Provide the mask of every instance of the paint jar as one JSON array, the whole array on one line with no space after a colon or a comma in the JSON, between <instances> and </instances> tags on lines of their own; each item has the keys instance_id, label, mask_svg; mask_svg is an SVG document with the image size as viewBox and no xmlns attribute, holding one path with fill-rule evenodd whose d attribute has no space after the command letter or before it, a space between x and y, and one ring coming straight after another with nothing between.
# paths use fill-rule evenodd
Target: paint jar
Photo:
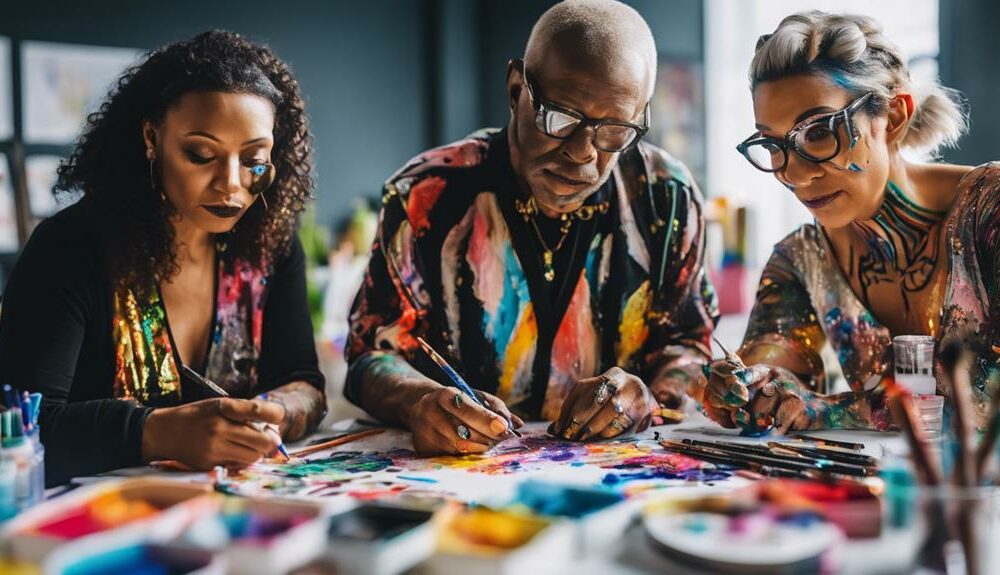
<instances>
[{"instance_id":1,"label":"paint jar","mask_svg":"<svg viewBox=\"0 0 1000 575\"><path fill-rule=\"evenodd\" d=\"M2 443L4 458L13 462L15 470L14 485L14 492L15 506L20 512L44 501L45 495L44 466L44 448L35 434L27 436L21 436L5 438Z\"/></svg>"},{"instance_id":2,"label":"paint jar","mask_svg":"<svg viewBox=\"0 0 1000 575\"><path fill-rule=\"evenodd\" d=\"M935 340L932 336L914 335L895 336L892 342L894 357L896 382L906 387L913 395L913 403L917 410L927 439L933 441L941 439L944 398L938 395L934 370L934 356Z\"/></svg>"},{"instance_id":3,"label":"paint jar","mask_svg":"<svg viewBox=\"0 0 1000 575\"><path fill-rule=\"evenodd\" d=\"M17 514L18 510L16 496L16 485L17 467L15 462L0 448L0 522L4 522Z\"/></svg>"}]
</instances>

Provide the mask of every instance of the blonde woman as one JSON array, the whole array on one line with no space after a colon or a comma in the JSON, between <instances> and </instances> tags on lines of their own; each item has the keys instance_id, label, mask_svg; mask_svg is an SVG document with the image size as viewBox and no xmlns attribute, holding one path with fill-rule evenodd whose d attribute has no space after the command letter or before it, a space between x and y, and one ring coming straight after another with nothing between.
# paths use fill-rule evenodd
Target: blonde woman
<instances>
[{"instance_id":1,"label":"blonde woman","mask_svg":"<svg viewBox=\"0 0 1000 575\"><path fill-rule=\"evenodd\" d=\"M935 84L920 85L912 81L903 56L874 20L863 16L806 12L786 17L773 33L760 37L750 71L756 128L737 149L758 169L777 178L816 218L778 243L765 269L740 354L749 368L710 381L704 403L711 418L727 426L777 426L778 430L828 428L887 428L890 424L881 375L892 368L890 340L900 334L927 334L944 340L960 337L974 353L973 390L981 423L997 370L995 343L1000 329L1000 232L1000 165L967 166L911 162L901 153L908 149L935 151L943 145L954 145L967 127L958 93ZM819 350L827 341L833 346L852 392L822 395L824 370Z\"/></svg>"}]
</instances>

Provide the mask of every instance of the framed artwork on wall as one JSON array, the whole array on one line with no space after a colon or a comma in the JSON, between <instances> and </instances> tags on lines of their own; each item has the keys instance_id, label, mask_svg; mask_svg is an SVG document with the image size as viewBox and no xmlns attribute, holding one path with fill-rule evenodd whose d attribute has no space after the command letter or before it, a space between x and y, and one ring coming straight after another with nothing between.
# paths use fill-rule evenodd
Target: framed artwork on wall
<instances>
[{"instance_id":1,"label":"framed artwork on wall","mask_svg":"<svg viewBox=\"0 0 1000 575\"><path fill-rule=\"evenodd\" d=\"M122 71L137 61L141 51L129 48L116 48L29 41L23 41L21 45L23 132L25 144L70 144L76 138L89 113L94 112L106 95L111 84Z\"/></svg>"}]
</instances>

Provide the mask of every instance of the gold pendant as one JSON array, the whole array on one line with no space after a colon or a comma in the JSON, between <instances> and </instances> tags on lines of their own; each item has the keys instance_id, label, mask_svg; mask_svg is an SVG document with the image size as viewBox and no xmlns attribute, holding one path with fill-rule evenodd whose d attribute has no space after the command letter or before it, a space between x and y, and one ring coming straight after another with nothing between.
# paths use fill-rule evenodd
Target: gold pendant
<instances>
[{"instance_id":1,"label":"gold pendant","mask_svg":"<svg viewBox=\"0 0 1000 575\"><path fill-rule=\"evenodd\" d=\"M555 271L553 265L553 254L551 250L545 250L543 253L543 274L545 279L550 282L555 279Z\"/></svg>"}]
</instances>

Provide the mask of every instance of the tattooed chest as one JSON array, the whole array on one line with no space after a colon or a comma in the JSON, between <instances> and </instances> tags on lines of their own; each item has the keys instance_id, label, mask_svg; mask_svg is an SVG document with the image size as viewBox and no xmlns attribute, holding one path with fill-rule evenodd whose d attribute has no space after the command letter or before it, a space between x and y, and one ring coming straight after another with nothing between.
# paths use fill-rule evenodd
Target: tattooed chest
<instances>
[{"instance_id":1,"label":"tattooed chest","mask_svg":"<svg viewBox=\"0 0 1000 575\"><path fill-rule=\"evenodd\" d=\"M945 275L942 271L946 266L941 260L944 253L941 244L942 225L935 225L919 230L903 227L887 218L876 217L877 230L867 226L858 226L856 240L852 242L849 275L852 285L864 305L885 325L894 333L935 333L941 308Z\"/></svg>"}]
</instances>

